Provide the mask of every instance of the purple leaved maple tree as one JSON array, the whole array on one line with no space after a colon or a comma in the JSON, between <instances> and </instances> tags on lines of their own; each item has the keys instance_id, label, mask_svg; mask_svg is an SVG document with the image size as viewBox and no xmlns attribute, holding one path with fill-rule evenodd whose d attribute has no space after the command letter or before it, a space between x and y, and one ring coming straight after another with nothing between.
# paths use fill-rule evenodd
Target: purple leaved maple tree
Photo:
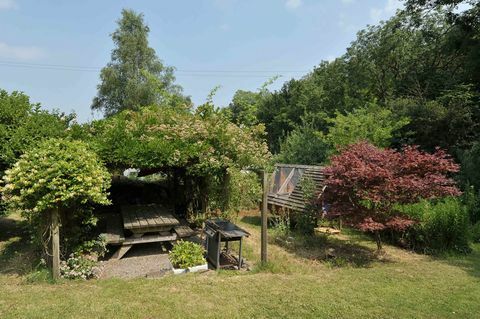
<instances>
[{"instance_id":1,"label":"purple leaved maple tree","mask_svg":"<svg viewBox=\"0 0 480 319\"><path fill-rule=\"evenodd\" d=\"M344 222L363 231L374 232L378 250L382 249L380 231L385 229L404 230L416 222L393 208L396 204L412 204L424 199L430 199L448 196L459 196L460 192L450 175L459 171L459 166L444 150L438 149L432 154L420 151L417 146L407 146L399 151L392 149L380 149L367 142L359 142L349 146L331 158L331 164L325 168L326 180L326 189L321 199L330 205L326 217L341 217Z\"/></svg>"}]
</instances>

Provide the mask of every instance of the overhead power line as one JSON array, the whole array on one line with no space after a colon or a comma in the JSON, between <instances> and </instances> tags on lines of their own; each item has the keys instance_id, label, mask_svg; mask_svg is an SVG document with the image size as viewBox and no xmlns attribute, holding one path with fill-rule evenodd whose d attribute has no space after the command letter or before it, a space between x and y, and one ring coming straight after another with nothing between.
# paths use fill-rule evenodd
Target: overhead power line
<instances>
[{"instance_id":1,"label":"overhead power line","mask_svg":"<svg viewBox=\"0 0 480 319\"><path fill-rule=\"evenodd\" d=\"M309 70L230 70L208 69L195 70L191 69L175 69L176 76L210 77L271 77L278 74L289 74L293 75L296 74L301 75L309 72ZM33 69L54 70L67 71L90 72L100 72L102 67L84 66L65 65L55 64L42 64L5 61L0 61L0 66Z\"/></svg>"}]
</instances>

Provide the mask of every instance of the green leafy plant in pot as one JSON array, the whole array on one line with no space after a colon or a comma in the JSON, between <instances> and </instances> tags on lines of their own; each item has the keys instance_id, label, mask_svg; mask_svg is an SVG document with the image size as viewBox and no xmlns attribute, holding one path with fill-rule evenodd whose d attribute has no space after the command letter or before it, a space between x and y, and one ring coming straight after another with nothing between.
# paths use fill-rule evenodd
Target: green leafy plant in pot
<instances>
[{"instance_id":1,"label":"green leafy plant in pot","mask_svg":"<svg viewBox=\"0 0 480 319\"><path fill-rule=\"evenodd\" d=\"M186 269L191 268L197 266L206 264L206 259L205 261L204 255L205 249L200 245L192 242L186 241L179 241L172 249L169 254L169 258L171 262L175 268Z\"/></svg>"}]
</instances>

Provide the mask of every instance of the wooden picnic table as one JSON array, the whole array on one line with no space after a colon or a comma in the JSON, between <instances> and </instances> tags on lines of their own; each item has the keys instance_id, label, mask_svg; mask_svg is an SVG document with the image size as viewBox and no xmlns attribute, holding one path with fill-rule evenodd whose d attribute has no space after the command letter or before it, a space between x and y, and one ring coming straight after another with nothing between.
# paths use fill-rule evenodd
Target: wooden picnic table
<instances>
[{"instance_id":1,"label":"wooden picnic table","mask_svg":"<svg viewBox=\"0 0 480 319\"><path fill-rule=\"evenodd\" d=\"M180 225L180 221L174 215L173 209L165 207L161 205L153 204L148 205L129 205L121 207L121 212L123 223L123 229L132 232L131 236L127 237L112 235L116 238L110 242L113 244L119 244L121 245L113 257L119 259L135 244L157 242L174 242L179 238L192 236L193 232L191 228L185 225Z\"/></svg>"}]
</instances>

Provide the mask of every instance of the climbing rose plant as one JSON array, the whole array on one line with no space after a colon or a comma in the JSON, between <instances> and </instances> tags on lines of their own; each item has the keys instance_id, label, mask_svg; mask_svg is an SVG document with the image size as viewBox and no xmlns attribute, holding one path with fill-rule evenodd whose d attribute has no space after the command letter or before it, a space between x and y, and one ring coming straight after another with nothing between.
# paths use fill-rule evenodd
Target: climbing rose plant
<instances>
[{"instance_id":1,"label":"climbing rose plant","mask_svg":"<svg viewBox=\"0 0 480 319\"><path fill-rule=\"evenodd\" d=\"M456 196L460 194L455 181L448 176L459 171L459 167L444 150L438 149L432 154L422 152L415 146L407 146L400 151L389 149L380 149L366 142L360 142L346 147L339 155L332 156L330 166L326 167L325 172L327 176L326 189L323 200L330 205L327 216L334 217L341 217L345 222L362 230L376 233L377 248L381 250L381 240L379 231L386 229L404 230L416 222L394 210L395 204L412 204L424 199L430 199L448 196Z\"/></svg>"},{"instance_id":2,"label":"climbing rose plant","mask_svg":"<svg viewBox=\"0 0 480 319\"><path fill-rule=\"evenodd\" d=\"M125 111L107 119L94 123L90 129L99 154L110 167L126 168L131 167L143 169L152 169L166 167L185 167L191 175L210 175L230 167L242 169L248 167L264 167L271 156L264 140L264 127L261 125L249 127L240 127L230 122L218 112L211 108L203 106L195 113L179 111L168 107L152 106L143 108L137 112Z\"/></svg>"},{"instance_id":3,"label":"climbing rose plant","mask_svg":"<svg viewBox=\"0 0 480 319\"><path fill-rule=\"evenodd\" d=\"M11 209L19 211L26 217L34 217L52 208L63 208L93 204L108 204L107 191L110 184L110 175L97 156L83 142L58 139L51 139L40 143L37 147L27 152L14 164L13 168L6 171L3 179L4 185L1 189L4 200Z\"/></svg>"}]
</instances>

